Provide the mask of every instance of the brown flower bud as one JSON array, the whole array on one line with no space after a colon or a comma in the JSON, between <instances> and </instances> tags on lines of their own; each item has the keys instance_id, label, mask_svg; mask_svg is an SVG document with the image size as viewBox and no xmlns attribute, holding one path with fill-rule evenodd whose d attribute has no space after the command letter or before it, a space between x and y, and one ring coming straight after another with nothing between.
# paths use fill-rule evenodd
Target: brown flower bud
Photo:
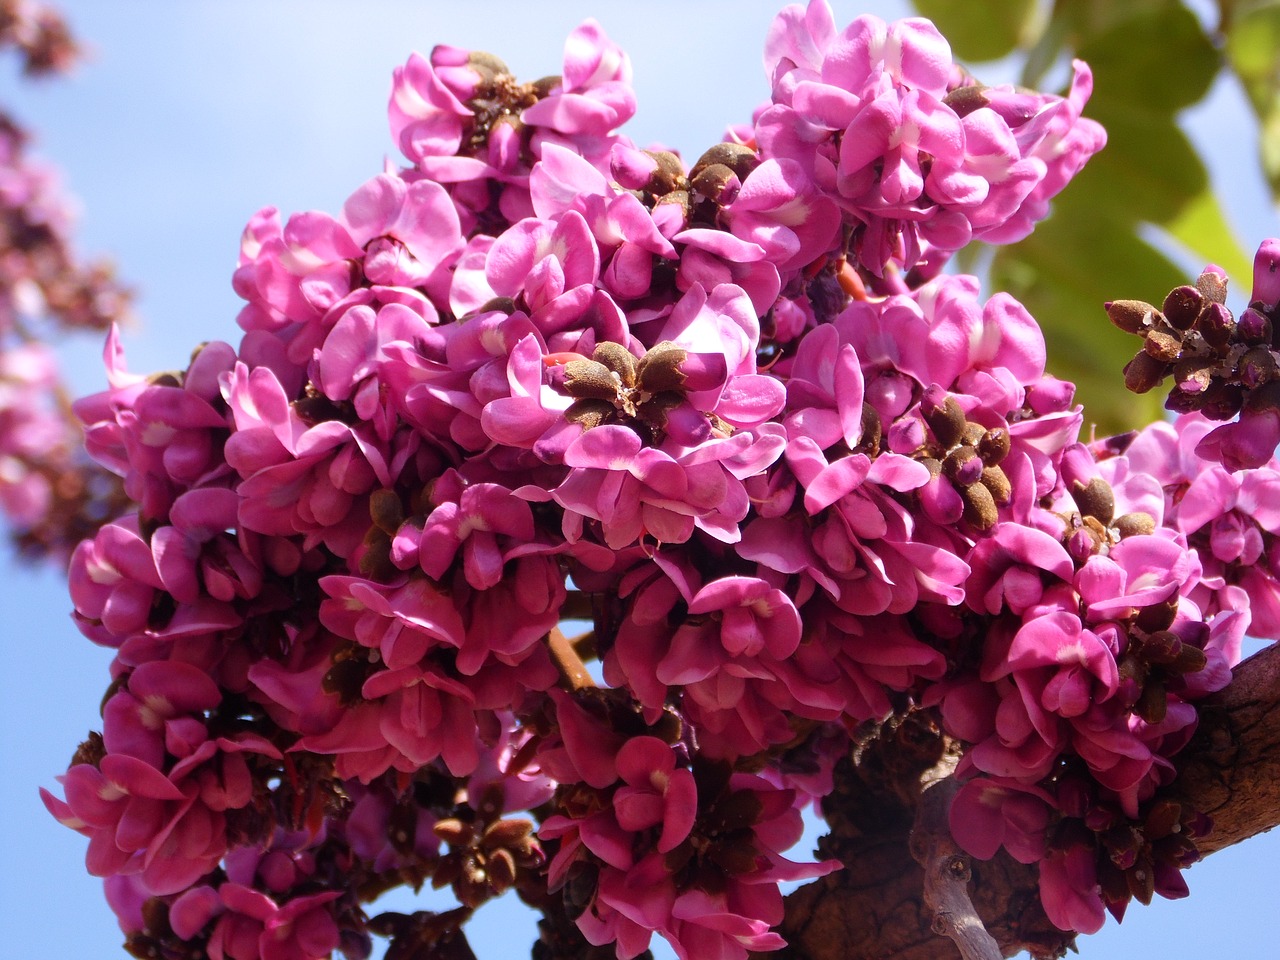
<instances>
[{"instance_id":1,"label":"brown flower bud","mask_svg":"<svg viewBox=\"0 0 1280 960\"><path fill-rule=\"evenodd\" d=\"M969 446L961 446L948 455L943 462L942 469L945 476L954 483L966 486L976 482L980 479L983 468L981 461L975 449Z\"/></svg>"},{"instance_id":2,"label":"brown flower bud","mask_svg":"<svg viewBox=\"0 0 1280 960\"><path fill-rule=\"evenodd\" d=\"M1174 634L1166 629L1151 633L1142 643L1140 655L1150 663L1158 665L1168 665L1174 663L1183 649L1182 641Z\"/></svg>"},{"instance_id":3,"label":"brown flower bud","mask_svg":"<svg viewBox=\"0 0 1280 960\"><path fill-rule=\"evenodd\" d=\"M1182 349L1181 337L1159 329L1148 331L1144 343L1144 351L1153 358L1167 363L1171 363L1179 359Z\"/></svg>"},{"instance_id":4,"label":"brown flower bud","mask_svg":"<svg viewBox=\"0 0 1280 960\"><path fill-rule=\"evenodd\" d=\"M1010 502L1012 493L1011 483L1002 469L998 466L983 468L980 482L991 492L994 502L998 505L1005 505Z\"/></svg>"},{"instance_id":5,"label":"brown flower bud","mask_svg":"<svg viewBox=\"0 0 1280 960\"><path fill-rule=\"evenodd\" d=\"M497 55L477 50L470 53L468 57L468 66L478 74L483 82L492 83L498 76L512 76L510 69Z\"/></svg>"},{"instance_id":6,"label":"brown flower bud","mask_svg":"<svg viewBox=\"0 0 1280 960\"><path fill-rule=\"evenodd\" d=\"M879 454L883 434L882 423L879 415L875 408L864 401L862 409L861 424L861 440L858 448L873 457Z\"/></svg>"},{"instance_id":7,"label":"brown flower bud","mask_svg":"<svg viewBox=\"0 0 1280 960\"><path fill-rule=\"evenodd\" d=\"M489 854L486 866L486 876L495 893L502 893L514 883L517 873L517 865L513 855L508 849L496 849Z\"/></svg>"},{"instance_id":8,"label":"brown flower bud","mask_svg":"<svg viewBox=\"0 0 1280 960\"><path fill-rule=\"evenodd\" d=\"M532 95L536 100L540 100L550 96L555 89L562 86L563 82L561 75L547 75L528 84L529 89Z\"/></svg>"},{"instance_id":9,"label":"brown flower bud","mask_svg":"<svg viewBox=\"0 0 1280 960\"><path fill-rule=\"evenodd\" d=\"M1164 683L1154 678L1149 678L1142 691L1134 708L1134 712L1149 724L1157 724L1164 720L1167 712L1167 695Z\"/></svg>"},{"instance_id":10,"label":"brown flower bud","mask_svg":"<svg viewBox=\"0 0 1280 960\"><path fill-rule=\"evenodd\" d=\"M1124 332L1132 334L1140 334L1145 327L1149 326L1156 312L1156 308L1152 305L1143 301L1135 300L1117 300L1108 302L1103 305L1112 323Z\"/></svg>"},{"instance_id":11,"label":"brown flower bud","mask_svg":"<svg viewBox=\"0 0 1280 960\"><path fill-rule=\"evenodd\" d=\"M1137 353L1123 371L1126 387L1132 392L1140 394L1148 392L1161 382L1169 370L1169 364L1156 359L1144 350Z\"/></svg>"},{"instance_id":12,"label":"brown flower bud","mask_svg":"<svg viewBox=\"0 0 1280 960\"><path fill-rule=\"evenodd\" d=\"M603 341L598 344L593 352L592 359L606 367L618 375L623 385L627 387L635 386L637 376L635 356L623 345L610 341Z\"/></svg>"},{"instance_id":13,"label":"brown flower bud","mask_svg":"<svg viewBox=\"0 0 1280 960\"><path fill-rule=\"evenodd\" d=\"M1145 906L1151 903L1155 890L1154 868L1148 857L1141 857L1135 867L1126 873L1129 881L1129 887L1133 897ZM1160 717L1163 719L1163 710Z\"/></svg>"},{"instance_id":14,"label":"brown flower bud","mask_svg":"<svg viewBox=\"0 0 1280 960\"><path fill-rule=\"evenodd\" d=\"M433 827L436 836L448 845L458 847L464 847L469 845L473 834L470 826L455 818L447 818L436 821Z\"/></svg>"},{"instance_id":15,"label":"brown flower bud","mask_svg":"<svg viewBox=\"0 0 1280 960\"><path fill-rule=\"evenodd\" d=\"M1147 813L1143 827L1143 833L1148 841L1158 840L1180 831L1180 823L1182 816L1182 803L1172 799L1162 799L1154 802Z\"/></svg>"},{"instance_id":16,"label":"brown flower bud","mask_svg":"<svg viewBox=\"0 0 1280 960\"><path fill-rule=\"evenodd\" d=\"M963 516L966 521L979 530L985 531L994 526L998 519L998 511L991 493L982 483L976 483L968 487L961 488L959 492L963 503Z\"/></svg>"},{"instance_id":17,"label":"brown flower bud","mask_svg":"<svg viewBox=\"0 0 1280 960\"><path fill-rule=\"evenodd\" d=\"M1195 286L1211 303L1224 304L1227 296L1227 280L1225 276L1214 271L1206 270L1198 276Z\"/></svg>"},{"instance_id":18,"label":"brown flower bud","mask_svg":"<svg viewBox=\"0 0 1280 960\"><path fill-rule=\"evenodd\" d=\"M603 364L595 360L571 360L564 365L565 376L564 389L571 396L578 399L596 399L609 401L617 398L619 394L620 379L618 375Z\"/></svg>"},{"instance_id":19,"label":"brown flower bud","mask_svg":"<svg viewBox=\"0 0 1280 960\"><path fill-rule=\"evenodd\" d=\"M1145 512L1131 512L1116 518L1113 525L1122 539L1129 536L1146 535L1152 534L1155 529L1155 519Z\"/></svg>"},{"instance_id":20,"label":"brown flower bud","mask_svg":"<svg viewBox=\"0 0 1280 960\"><path fill-rule=\"evenodd\" d=\"M506 819L496 820L485 829L483 836L483 844L487 847L504 847L509 848L518 847L533 832L533 825L530 820L523 818Z\"/></svg>"},{"instance_id":21,"label":"brown flower bud","mask_svg":"<svg viewBox=\"0 0 1280 960\"><path fill-rule=\"evenodd\" d=\"M580 424L585 431L596 427L609 420L616 412L612 404L605 400L591 399L582 399L574 402L565 411L565 417L568 421Z\"/></svg>"},{"instance_id":22,"label":"brown flower bud","mask_svg":"<svg viewBox=\"0 0 1280 960\"><path fill-rule=\"evenodd\" d=\"M687 188L687 182L682 162L676 154L666 151L645 151L656 161L656 166L645 186L646 190L656 196L662 196L674 190Z\"/></svg>"},{"instance_id":23,"label":"brown flower bud","mask_svg":"<svg viewBox=\"0 0 1280 960\"><path fill-rule=\"evenodd\" d=\"M668 391L680 391L688 377L679 367L688 357L687 351L671 342L663 341L647 351L637 364L636 371L637 381L646 392L655 394Z\"/></svg>"},{"instance_id":24,"label":"brown flower bud","mask_svg":"<svg viewBox=\"0 0 1280 960\"><path fill-rule=\"evenodd\" d=\"M722 164L713 164L703 168L690 179L690 188L692 192L715 202L719 202L722 196L732 183L740 185L740 181L732 169Z\"/></svg>"},{"instance_id":25,"label":"brown flower bud","mask_svg":"<svg viewBox=\"0 0 1280 960\"><path fill-rule=\"evenodd\" d=\"M961 441L966 423L965 415L954 396L948 395L942 406L932 406L928 402L922 403L923 418L944 450L948 450Z\"/></svg>"},{"instance_id":26,"label":"brown flower bud","mask_svg":"<svg viewBox=\"0 0 1280 960\"><path fill-rule=\"evenodd\" d=\"M1077 480L1072 483L1072 495L1082 515L1094 517L1105 526L1110 525L1114 517L1114 495L1108 483L1100 477L1095 477L1086 486Z\"/></svg>"},{"instance_id":27,"label":"brown flower bud","mask_svg":"<svg viewBox=\"0 0 1280 960\"><path fill-rule=\"evenodd\" d=\"M369 506L372 522L378 529L387 534L393 536L404 521L404 511L399 495L392 490L380 489L372 493Z\"/></svg>"},{"instance_id":28,"label":"brown flower bud","mask_svg":"<svg viewBox=\"0 0 1280 960\"><path fill-rule=\"evenodd\" d=\"M1238 362L1235 373L1236 377L1246 390L1253 390L1268 382L1275 380L1280 372L1274 356L1269 348L1264 346L1255 346L1244 353Z\"/></svg>"},{"instance_id":29,"label":"brown flower bud","mask_svg":"<svg viewBox=\"0 0 1280 960\"><path fill-rule=\"evenodd\" d=\"M1180 674L1185 674L1197 672L1204 669L1207 664L1207 658L1203 650L1189 644L1183 644L1176 658L1171 665L1172 670Z\"/></svg>"},{"instance_id":30,"label":"brown flower bud","mask_svg":"<svg viewBox=\"0 0 1280 960\"><path fill-rule=\"evenodd\" d=\"M691 179L697 176L704 168L714 165L722 165L729 168L740 180L744 180L761 163L760 159L752 148L739 144L728 142L721 142L711 147L700 157L691 170L689 175Z\"/></svg>"},{"instance_id":31,"label":"brown flower bud","mask_svg":"<svg viewBox=\"0 0 1280 960\"><path fill-rule=\"evenodd\" d=\"M517 308L516 304L513 298L507 297L495 297L487 301L475 312L477 315L492 312L502 312L509 316L516 312Z\"/></svg>"},{"instance_id":32,"label":"brown flower bud","mask_svg":"<svg viewBox=\"0 0 1280 960\"><path fill-rule=\"evenodd\" d=\"M1195 327L1208 345L1216 350L1228 344L1236 333L1236 322L1230 311L1220 303L1210 303L1207 308L1200 314Z\"/></svg>"},{"instance_id":33,"label":"brown flower bud","mask_svg":"<svg viewBox=\"0 0 1280 960\"><path fill-rule=\"evenodd\" d=\"M691 203L688 191L685 189L676 189L658 198L656 205L673 204L679 205L682 211L684 222L687 224L691 215Z\"/></svg>"},{"instance_id":34,"label":"brown flower bud","mask_svg":"<svg viewBox=\"0 0 1280 960\"><path fill-rule=\"evenodd\" d=\"M985 464L990 467L996 466L1003 461L1009 452L1011 445L1010 434L1006 428L1000 427L986 431L978 444L978 451Z\"/></svg>"},{"instance_id":35,"label":"brown flower bud","mask_svg":"<svg viewBox=\"0 0 1280 960\"><path fill-rule=\"evenodd\" d=\"M986 86L978 83L973 83L960 86L949 92L943 99L943 103L954 111L961 119L976 110L988 106L991 101L986 95Z\"/></svg>"},{"instance_id":36,"label":"brown flower bud","mask_svg":"<svg viewBox=\"0 0 1280 960\"><path fill-rule=\"evenodd\" d=\"M1134 621L1138 628L1149 633L1165 630L1172 624L1176 616L1177 608L1176 596L1173 600L1149 605L1140 609Z\"/></svg>"},{"instance_id":37,"label":"brown flower bud","mask_svg":"<svg viewBox=\"0 0 1280 960\"><path fill-rule=\"evenodd\" d=\"M1195 286L1183 285L1173 289L1166 297L1162 307L1165 318L1172 327L1179 330L1188 330L1194 325L1206 303L1206 298Z\"/></svg>"}]
</instances>

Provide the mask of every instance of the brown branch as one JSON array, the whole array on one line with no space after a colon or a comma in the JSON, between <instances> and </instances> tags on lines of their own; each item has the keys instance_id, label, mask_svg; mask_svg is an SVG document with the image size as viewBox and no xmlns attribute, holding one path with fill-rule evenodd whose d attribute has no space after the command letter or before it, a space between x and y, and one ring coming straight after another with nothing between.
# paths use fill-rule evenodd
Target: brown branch
<instances>
[{"instance_id":1,"label":"brown branch","mask_svg":"<svg viewBox=\"0 0 1280 960\"><path fill-rule=\"evenodd\" d=\"M596 687L595 682L586 669L582 660L575 649L574 643L556 626L547 634L547 644L552 660L560 674L561 686L570 691Z\"/></svg>"},{"instance_id":2,"label":"brown branch","mask_svg":"<svg viewBox=\"0 0 1280 960\"><path fill-rule=\"evenodd\" d=\"M883 736L836 769L836 789L823 806L833 833L822 841L822 850L843 860L848 868L799 889L788 897L785 918L779 929L790 945L773 960L932 960L944 958L1011 956L1024 948L1035 958L1062 957L1075 938L1052 927L1040 906L1037 869L1017 863L1002 852L990 861L971 863L972 885L966 894L998 952L969 954L932 934L935 917L948 908L928 899L926 874L913 857L909 839L917 814L910 796L912 776L897 776L891 767L903 744ZM1176 759L1181 773L1175 786L1185 801L1214 819L1214 830L1196 843L1204 856L1280 825L1280 647L1267 648L1237 667L1230 687L1199 705L1201 718L1197 735ZM932 773L948 769L946 756L929 771L918 771L916 792L927 798L945 787L928 785ZM924 862L949 865L942 844ZM923 836L917 827L917 850Z\"/></svg>"},{"instance_id":3,"label":"brown branch","mask_svg":"<svg viewBox=\"0 0 1280 960\"><path fill-rule=\"evenodd\" d=\"M986 929L969 894L968 886L972 876L970 857L960 848L951 835L947 817L959 784L950 775L926 788L922 793L910 842L912 856L923 870L923 901L933 913L932 931L951 938L964 960L1003 960L1001 948Z\"/></svg>"},{"instance_id":4,"label":"brown branch","mask_svg":"<svg viewBox=\"0 0 1280 960\"><path fill-rule=\"evenodd\" d=\"M1235 670L1231 685L1200 706L1200 723L1196 736L1177 759L1180 773L1175 789L1180 789L1184 799L1213 820L1212 833L1196 842L1203 857L1280 825L1280 645L1273 645L1244 661Z\"/></svg>"}]
</instances>

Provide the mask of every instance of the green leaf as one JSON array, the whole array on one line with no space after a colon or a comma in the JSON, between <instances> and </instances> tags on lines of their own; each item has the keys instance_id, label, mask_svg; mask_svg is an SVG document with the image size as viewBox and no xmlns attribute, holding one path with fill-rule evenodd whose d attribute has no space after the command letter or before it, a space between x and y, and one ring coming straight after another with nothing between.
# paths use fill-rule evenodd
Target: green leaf
<instances>
[{"instance_id":1,"label":"green leaf","mask_svg":"<svg viewBox=\"0 0 1280 960\"><path fill-rule=\"evenodd\" d=\"M1142 345L1140 340L1113 327L1102 308L1107 300L1129 298L1160 302L1171 288L1187 281L1182 271L1128 228L1101 220L1054 215L1019 245L997 251L991 271L992 288L1006 290L1023 302L1040 324L1047 343L1050 372L1077 385L1077 400L1085 405L1085 437L1094 424L1100 436L1135 429L1160 417L1164 394L1158 388L1147 395L1133 395L1123 388L1123 368Z\"/></svg>"},{"instance_id":2,"label":"green leaf","mask_svg":"<svg viewBox=\"0 0 1280 960\"><path fill-rule=\"evenodd\" d=\"M1118 25L1134 17L1156 15L1168 8L1182 5L1176 0L1125 0L1121 2L1114 0L1058 0L1054 5L1053 18L1068 28L1078 43L1079 38L1106 33L1112 30Z\"/></svg>"},{"instance_id":3,"label":"green leaf","mask_svg":"<svg viewBox=\"0 0 1280 960\"><path fill-rule=\"evenodd\" d=\"M1006 56L1023 42L1025 32L1037 7L1036 0L967 0L963 4L951 0L916 0L914 5L921 15L931 19L951 44L954 53L959 59L972 62L990 61Z\"/></svg>"},{"instance_id":4,"label":"green leaf","mask_svg":"<svg viewBox=\"0 0 1280 960\"><path fill-rule=\"evenodd\" d=\"M1096 155L1056 202L1105 212L1108 219L1165 224L1179 217L1186 204L1209 188L1208 173L1185 133L1174 122L1173 115L1149 111L1142 104L1128 101L1115 90L1101 90L1086 110L1086 114L1099 121L1107 131L1108 145Z\"/></svg>"},{"instance_id":5,"label":"green leaf","mask_svg":"<svg viewBox=\"0 0 1280 960\"><path fill-rule=\"evenodd\" d=\"M1089 63L1094 72L1096 91L1110 90L1149 111L1170 113L1198 101L1207 93L1220 67L1220 57L1210 38L1206 36L1196 15L1180 3L1165 0L1159 3L1109 3L1115 10L1112 15L1100 21L1101 29L1081 31L1074 39L1077 55ZM1072 8L1077 5L1068 0L1059 8Z\"/></svg>"},{"instance_id":6,"label":"green leaf","mask_svg":"<svg viewBox=\"0 0 1280 960\"><path fill-rule=\"evenodd\" d=\"M1229 63L1240 79L1260 124L1260 151L1264 172L1270 185L1273 197L1280 201L1280 1L1267 0L1243 5L1233 10L1226 38L1225 51Z\"/></svg>"},{"instance_id":7,"label":"green leaf","mask_svg":"<svg viewBox=\"0 0 1280 960\"><path fill-rule=\"evenodd\" d=\"M1163 225L1166 233L1205 263L1213 262L1224 268L1238 289L1248 289L1252 273L1252 258L1247 255L1227 221L1219 198L1212 190L1206 189L1186 204L1177 216Z\"/></svg>"}]
</instances>

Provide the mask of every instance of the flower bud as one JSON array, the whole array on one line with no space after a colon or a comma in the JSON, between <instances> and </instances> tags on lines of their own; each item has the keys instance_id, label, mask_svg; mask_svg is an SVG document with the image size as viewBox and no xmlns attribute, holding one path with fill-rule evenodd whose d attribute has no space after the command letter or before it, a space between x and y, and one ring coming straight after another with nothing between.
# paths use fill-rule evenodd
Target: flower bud
<instances>
[{"instance_id":1,"label":"flower bud","mask_svg":"<svg viewBox=\"0 0 1280 960\"><path fill-rule=\"evenodd\" d=\"M1250 345L1261 344L1270 344L1272 339L1272 324L1269 318L1259 310L1253 307L1248 307L1241 315L1237 321L1236 329L1238 338L1245 343Z\"/></svg>"},{"instance_id":2,"label":"flower bud","mask_svg":"<svg viewBox=\"0 0 1280 960\"><path fill-rule=\"evenodd\" d=\"M577 399L585 399L612 400L618 397L618 391L620 384L618 376L605 365L594 360L572 360L564 365L565 376L564 389L571 396Z\"/></svg>"},{"instance_id":3,"label":"flower bud","mask_svg":"<svg viewBox=\"0 0 1280 960\"><path fill-rule=\"evenodd\" d=\"M947 456L943 463L943 472L948 478L958 485L967 486L978 482L982 476L983 464L976 451L970 446L962 446Z\"/></svg>"},{"instance_id":4,"label":"flower bud","mask_svg":"<svg viewBox=\"0 0 1280 960\"><path fill-rule=\"evenodd\" d=\"M470 826L455 818L440 819L432 826L437 837L448 845L458 847L468 846L472 838L472 831Z\"/></svg>"},{"instance_id":5,"label":"flower bud","mask_svg":"<svg viewBox=\"0 0 1280 960\"><path fill-rule=\"evenodd\" d=\"M997 505L1005 505L1009 503L1012 497L1012 486L1004 471L998 467L987 467L982 470L980 481L991 493L994 501Z\"/></svg>"},{"instance_id":6,"label":"flower bud","mask_svg":"<svg viewBox=\"0 0 1280 960\"><path fill-rule=\"evenodd\" d=\"M1173 289L1166 297L1162 306L1162 312L1170 325L1179 330L1188 330L1194 325L1206 303L1206 298L1195 286L1183 285Z\"/></svg>"},{"instance_id":7,"label":"flower bud","mask_svg":"<svg viewBox=\"0 0 1280 960\"><path fill-rule=\"evenodd\" d=\"M1237 366L1236 377L1246 390L1251 390L1275 379L1280 372L1273 354L1268 347L1256 346L1247 351L1240 359Z\"/></svg>"},{"instance_id":8,"label":"flower bud","mask_svg":"<svg viewBox=\"0 0 1280 960\"><path fill-rule=\"evenodd\" d=\"M1217 265L1209 264L1196 280L1195 286L1211 303L1224 304L1227 296L1227 277L1225 271Z\"/></svg>"},{"instance_id":9,"label":"flower bud","mask_svg":"<svg viewBox=\"0 0 1280 960\"><path fill-rule=\"evenodd\" d=\"M1170 364L1180 358L1182 347L1181 338L1175 334L1161 330L1152 330L1147 333L1144 343L1144 351L1155 359Z\"/></svg>"},{"instance_id":10,"label":"flower bud","mask_svg":"<svg viewBox=\"0 0 1280 960\"><path fill-rule=\"evenodd\" d=\"M1201 313L1195 327L1207 344L1216 349L1224 346L1234 337L1236 329L1236 322L1231 313L1225 306L1219 303L1210 303L1207 309Z\"/></svg>"},{"instance_id":11,"label":"flower bud","mask_svg":"<svg viewBox=\"0 0 1280 960\"><path fill-rule=\"evenodd\" d=\"M1011 438L1007 429L1001 427L986 431L978 444L978 451L984 463L990 467L994 467L1003 461L1008 454L1011 447Z\"/></svg>"},{"instance_id":12,"label":"flower bud","mask_svg":"<svg viewBox=\"0 0 1280 960\"><path fill-rule=\"evenodd\" d=\"M1149 842L1159 840L1181 830L1182 806L1178 801L1166 798L1155 801L1147 813L1143 827L1143 833Z\"/></svg>"},{"instance_id":13,"label":"flower bud","mask_svg":"<svg viewBox=\"0 0 1280 960\"><path fill-rule=\"evenodd\" d=\"M1086 486L1077 480L1072 483L1072 495L1082 515L1095 518L1105 526L1110 524L1114 516L1114 495L1108 483L1100 477L1095 477Z\"/></svg>"},{"instance_id":14,"label":"flower bud","mask_svg":"<svg viewBox=\"0 0 1280 960\"><path fill-rule=\"evenodd\" d=\"M723 205L730 203L740 187L741 182L731 168L721 164L713 164L703 168L695 175L690 178L690 187L693 192L714 202Z\"/></svg>"},{"instance_id":15,"label":"flower bud","mask_svg":"<svg viewBox=\"0 0 1280 960\"><path fill-rule=\"evenodd\" d=\"M694 165L689 174L690 179L696 178L706 168L713 165L721 165L728 168L742 181L762 162L754 150L744 145L730 142L721 142L708 149Z\"/></svg>"},{"instance_id":16,"label":"flower bud","mask_svg":"<svg viewBox=\"0 0 1280 960\"><path fill-rule=\"evenodd\" d=\"M1151 677L1144 686L1134 709L1135 713L1149 724L1157 724L1163 721L1167 713L1167 694L1164 683L1157 679Z\"/></svg>"},{"instance_id":17,"label":"flower bud","mask_svg":"<svg viewBox=\"0 0 1280 960\"><path fill-rule=\"evenodd\" d=\"M921 402L921 411L925 421L943 449L947 451L961 441L966 422L965 415L954 397L943 393L942 389L930 387Z\"/></svg>"},{"instance_id":18,"label":"flower bud","mask_svg":"<svg viewBox=\"0 0 1280 960\"><path fill-rule=\"evenodd\" d=\"M978 83L971 83L956 88L948 92L943 99L943 103L954 111L956 115L962 118L975 111L990 105L990 101L986 95L986 87Z\"/></svg>"},{"instance_id":19,"label":"flower bud","mask_svg":"<svg viewBox=\"0 0 1280 960\"><path fill-rule=\"evenodd\" d=\"M404 519L404 511L399 495L391 490L381 489L373 492L370 498L369 508L372 521L377 528L387 535L392 536L397 532Z\"/></svg>"},{"instance_id":20,"label":"flower bud","mask_svg":"<svg viewBox=\"0 0 1280 960\"><path fill-rule=\"evenodd\" d=\"M681 368L689 356L686 350L668 341L663 341L647 351L636 366L636 374L638 382L644 391L654 394L663 392L681 390L685 385L688 376ZM704 373L703 364L695 362L694 367L695 372Z\"/></svg>"},{"instance_id":21,"label":"flower bud","mask_svg":"<svg viewBox=\"0 0 1280 960\"><path fill-rule=\"evenodd\" d=\"M610 341L601 341L594 349L592 359L606 367L618 375L623 385L627 387L635 386L637 378L637 364L635 356L623 345Z\"/></svg>"},{"instance_id":22,"label":"flower bud","mask_svg":"<svg viewBox=\"0 0 1280 960\"><path fill-rule=\"evenodd\" d=\"M1117 300L1103 304L1109 318L1115 326L1127 333L1138 334L1145 328L1151 325L1157 309L1152 305L1143 301L1133 300Z\"/></svg>"},{"instance_id":23,"label":"flower bud","mask_svg":"<svg viewBox=\"0 0 1280 960\"><path fill-rule=\"evenodd\" d=\"M984 531L994 526L998 519L998 512L992 494L983 484L976 483L959 491L963 505L963 515L965 520L977 529Z\"/></svg>"},{"instance_id":24,"label":"flower bud","mask_svg":"<svg viewBox=\"0 0 1280 960\"><path fill-rule=\"evenodd\" d=\"M1132 392L1140 394L1148 392L1161 382L1169 370L1169 365L1156 359L1143 349L1126 366L1123 371L1126 388Z\"/></svg>"},{"instance_id":25,"label":"flower bud","mask_svg":"<svg viewBox=\"0 0 1280 960\"><path fill-rule=\"evenodd\" d=\"M1269 310L1274 309L1280 301L1280 238L1263 241L1255 255L1251 301L1259 301Z\"/></svg>"},{"instance_id":26,"label":"flower bud","mask_svg":"<svg viewBox=\"0 0 1280 960\"><path fill-rule=\"evenodd\" d=\"M1155 519L1145 512L1131 512L1123 515L1115 520L1113 525L1120 534L1121 539L1131 536L1149 535L1155 532Z\"/></svg>"}]
</instances>

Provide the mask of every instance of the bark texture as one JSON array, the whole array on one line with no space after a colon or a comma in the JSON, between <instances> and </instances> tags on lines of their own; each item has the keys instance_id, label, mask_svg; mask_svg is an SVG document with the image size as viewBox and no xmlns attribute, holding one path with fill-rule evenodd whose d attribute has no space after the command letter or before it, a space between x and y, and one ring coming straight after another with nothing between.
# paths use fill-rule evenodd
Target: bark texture
<instances>
[{"instance_id":1,"label":"bark texture","mask_svg":"<svg viewBox=\"0 0 1280 960\"><path fill-rule=\"evenodd\" d=\"M807 885L788 897L786 915L780 930L791 946L773 958L791 960L957 960L963 955L948 937L934 932L935 923L945 934L948 923L936 921L939 911L925 902L925 874L913 854L912 841L922 791L945 788L935 784L939 770L949 769L946 743L926 719L916 718L877 731L837 768L836 789L823 807L832 831L820 844L822 855L842 858L848 868ZM1214 819L1214 830L1197 844L1204 856L1280 825L1280 648L1277 644L1237 666L1232 685L1202 706L1199 732L1179 757L1180 775L1173 788L1188 802ZM1005 957L1026 949L1038 960L1063 957L1075 938L1054 928L1040 908L1036 868L1021 865L1002 853L990 861L964 861L971 873L968 894L985 927ZM917 837L914 851L929 863L926 850L945 855L932 836Z\"/></svg>"}]
</instances>

